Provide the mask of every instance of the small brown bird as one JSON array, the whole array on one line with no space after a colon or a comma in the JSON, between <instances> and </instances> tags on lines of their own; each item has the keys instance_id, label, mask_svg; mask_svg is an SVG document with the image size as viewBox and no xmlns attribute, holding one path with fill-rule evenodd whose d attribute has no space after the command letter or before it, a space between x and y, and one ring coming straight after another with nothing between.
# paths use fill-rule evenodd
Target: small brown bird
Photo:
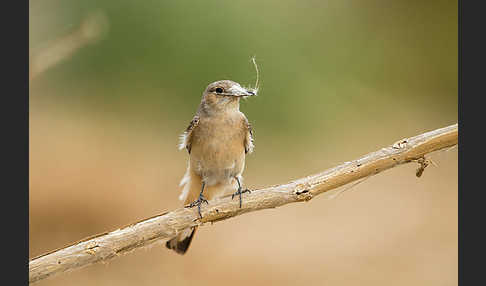
<instances>
[{"instance_id":1,"label":"small brown bird","mask_svg":"<svg viewBox=\"0 0 486 286\"><path fill-rule=\"evenodd\" d=\"M180 149L186 148L189 154L188 168L180 184L184 188L179 198L189 207L197 206L200 217L202 218L200 209L203 202L207 203L213 198L234 192L232 197L239 196L240 208L242 201L242 193L251 191L242 189L242 174L245 164L245 155L252 152L254 147L252 128L246 117L239 109L240 98L256 95L256 90L247 90L237 83L229 80L221 80L208 85L203 94L202 99L196 114L181 137ZM180 254L185 254L191 242L197 227L185 230L166 243L167 248L172 249Z\"/></svg>"}]
</instances>

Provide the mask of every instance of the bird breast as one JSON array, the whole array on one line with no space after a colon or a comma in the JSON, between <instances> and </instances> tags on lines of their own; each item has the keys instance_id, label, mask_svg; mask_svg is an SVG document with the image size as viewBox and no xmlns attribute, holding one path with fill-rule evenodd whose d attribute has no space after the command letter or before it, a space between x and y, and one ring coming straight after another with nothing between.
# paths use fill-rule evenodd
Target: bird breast
<instances>
[{"instance_id":1,"label":"bird breast","mask_svg":"<svg viewBox=\"0 0 486 286\"><path fill-rule=\"evenodd\" d=\"M200 119L200 121L192 136L192 148L190 156L191 166L194 171L209 185L220 183L239 175L243 172L245 159L245 155L244 142L247 131L243 128L244 115L238 111L239 114L220 116L214 116Z\"/></svg>"}]
</instances>

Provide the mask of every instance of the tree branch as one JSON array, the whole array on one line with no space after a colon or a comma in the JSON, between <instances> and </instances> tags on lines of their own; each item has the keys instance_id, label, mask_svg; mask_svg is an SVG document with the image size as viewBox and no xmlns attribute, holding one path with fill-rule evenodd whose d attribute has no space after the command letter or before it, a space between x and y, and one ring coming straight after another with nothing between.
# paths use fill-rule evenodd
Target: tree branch
<instances>
[{"instance_id":1,"label":"tree branch","mask_svg":"<svg viewBox=\"0 0 486 286\"><path fill-rule=\"evenodd\" d=\"M161 239L170 239L185 228L210 222L215 222L253 211L277 207L290 203L308 201L318 195L362 178L370 176L404 163L415 162L420 163L416 174L419 178L428 163L424 156L434 151L457 145L458 141L458 124L450 126L398 141L390 146L364 156L356 160L344 163L334 168L289 183L252 191L251 194L245 195L243 206L239 209L239 200L233 200L228 196L212 200L202 208L203 219L199 220L197 209L183 208L152 217L120 229L84 239L69 246L31 259L29 263L29 282L32 283L65 271L107 260L129 252L135 249L149 245Z\"/></svg>"},{"instance_id":2,"label":"tree branch","mask_svg":"<svg viewBox=\"0 0 486 286\"><path fill-rule=\"evenodd\" d=\"M100 11L95 11L88 15L81 23L79 27L73 30L68 34L60 37L51 42L47 46L40 49L30 56L29 75L29 82L50 68L69 58L79 49L89 44L94 43L102 38L108 29L108 20L104 12Z\"/></svg>"}]
</instances>

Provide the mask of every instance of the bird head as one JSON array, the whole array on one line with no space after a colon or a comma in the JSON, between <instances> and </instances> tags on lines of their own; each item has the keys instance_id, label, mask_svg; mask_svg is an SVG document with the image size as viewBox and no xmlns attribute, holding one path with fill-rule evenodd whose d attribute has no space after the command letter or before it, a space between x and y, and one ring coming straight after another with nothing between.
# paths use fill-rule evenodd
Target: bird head
<instances>
[{"instance_id":1,"label":"bird head","mask_svg":"<svg viewBox=\"0 0 486 286\"><path fill-rule=\"evenodd\" d=\"M202 102L204 106L203 107L208 111L217 111L226 110L239 109L239 102L240 98L243 98L256 95L256 91L247 89L242 87L239 83L229 80L221 80L212 83L208 85L203 94Z\"/></svg>"}]
</instances>

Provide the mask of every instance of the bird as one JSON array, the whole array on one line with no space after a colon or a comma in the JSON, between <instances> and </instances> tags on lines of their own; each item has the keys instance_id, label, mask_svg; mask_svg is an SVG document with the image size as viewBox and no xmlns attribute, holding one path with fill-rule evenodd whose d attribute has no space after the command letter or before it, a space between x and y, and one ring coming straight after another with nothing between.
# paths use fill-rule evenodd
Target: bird
<instances>
[{"instance_id":1,"label":"bird","mask_svg":"<svg viewBox=\"0 0 486 286\"><path fill-rule=\"evenodd\" d=\"M242 194L252 192L248 189L242 190L242 175L245 165L245 156L253 151L254 147L253 129L247 118L239 109L240 99L257 95L257 89L243 88L239 83L229 80L221 80L209 84L204 91L198 108L195 115L186 129L180 137L179 150L186 149L189 155L187 170L180 183L183 188L179 197L189 209L197 206L199 217L202 218L201 211L201 205L211 199L232 193L232 200L235 196L239 196L239 207L242 207ZM166 242L166 247L173 250L180 255L185 254L197 229L197 226L183 230L175 237Z\"/></svg>"}]
</instances>

